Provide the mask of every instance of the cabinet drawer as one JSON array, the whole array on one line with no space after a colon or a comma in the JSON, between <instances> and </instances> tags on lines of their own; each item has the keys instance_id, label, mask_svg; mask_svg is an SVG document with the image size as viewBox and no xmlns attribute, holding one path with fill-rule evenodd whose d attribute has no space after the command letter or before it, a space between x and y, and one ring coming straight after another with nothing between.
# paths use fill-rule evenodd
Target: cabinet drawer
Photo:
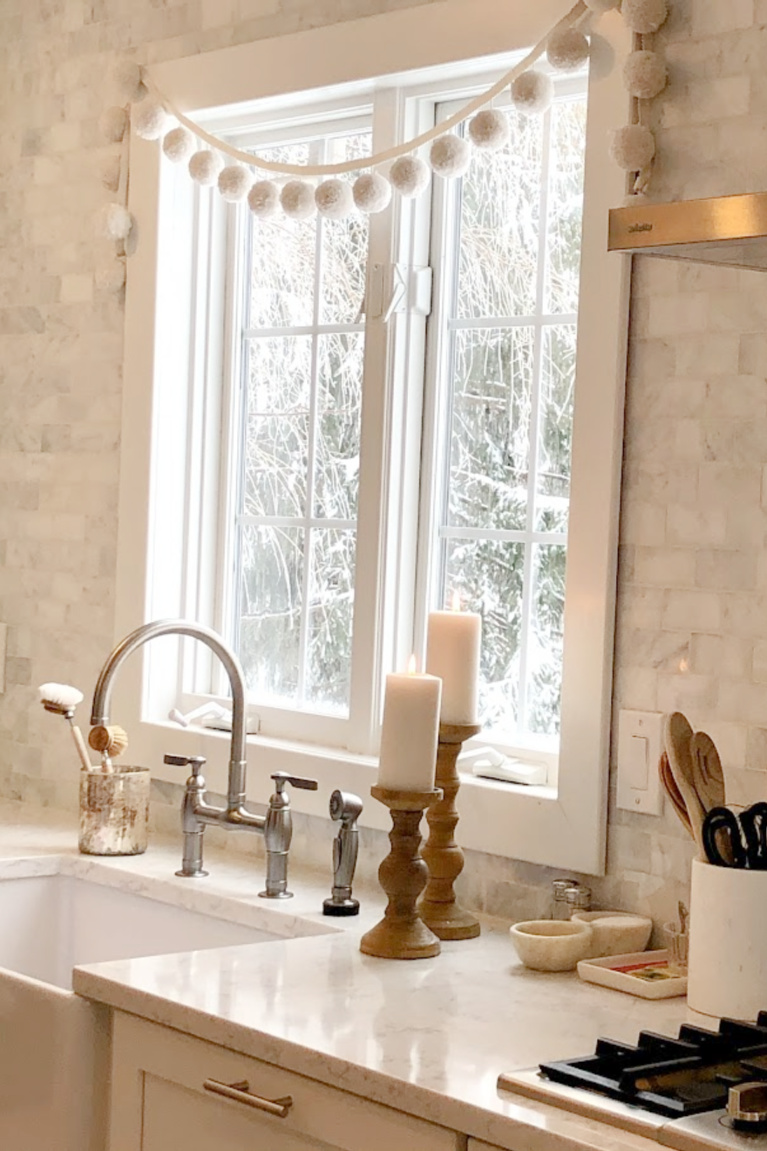
<instances>
[{"instance_id":1,"label":"cabinet drawer","mask_svg":"<svg viewBox=\"0 0 767 1151\"><path fill-rule=\"evenodd\" d=\"M426 1151L457 1151L461 1145L455 1133L297 1074L117 1011L114 1016L113 1097L110 1151L137 1151L144 1146L135 1115L141 1112L141 1123L160 1113L164 1099L175 1109L183 1106L184 1097L189 1101L190 1109L214 1124L218 1114L223 1129L231 1115L238 1130L252 1123L254 1148L260 1146L264 1130L273 1132L273 1145L300 1146L316 1142L341 1151L390 1151L399 1146ZM284 1118L250 1107L246 1103L219 1095L217 1085L246 1083L249 1094L269 1101L290 1097L293 1102ZM156 1151L150 1139L147 1151Z\"/></svg>"}]
</instances>

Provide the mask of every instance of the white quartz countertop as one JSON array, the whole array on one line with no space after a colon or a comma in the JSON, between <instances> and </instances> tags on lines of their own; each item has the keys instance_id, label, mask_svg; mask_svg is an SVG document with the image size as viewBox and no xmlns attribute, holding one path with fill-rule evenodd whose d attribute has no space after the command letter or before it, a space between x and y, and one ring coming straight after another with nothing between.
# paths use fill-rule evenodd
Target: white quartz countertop
<instances>
[{"instance_id":1,"label":"white quartz countertop","mask_svg":"<svg viewBox=\"0 0 767 1151\"><path fill-rule=\"evenodd\" d=\"M508 938L508 925L485 920L480 939L444 944L440 957L406 962L375 959L359 953L359 937L380 915L381 907L370 906L366 915L350 920L327 919L319 912L329 876L303 875L293 867L294 900L267 904L257 898L264 863L230 855L208 858L212 876L202 882L211 912L268 927L277 934L302 936L243 946L105 963L75 969L74 988L81 995L502 1146L529 1151L568 1151L580 1148L638 1151L654 1146L642 1138L496 1089L497 1074L591 1052L599 1035L634 1043L641 1028L674 1034L684 1019L710 1024L687 1009L684 998L652 1002L582 983L575 974L551 975L529 971L519 964ZM77 855L75 828L65 817L8 803L0 805L0 874L41 874L52 868L110 883L185 904L190 881L173 878L180 845L152 844L145 856L110 861Z\"/></svg>"}]
</instances>

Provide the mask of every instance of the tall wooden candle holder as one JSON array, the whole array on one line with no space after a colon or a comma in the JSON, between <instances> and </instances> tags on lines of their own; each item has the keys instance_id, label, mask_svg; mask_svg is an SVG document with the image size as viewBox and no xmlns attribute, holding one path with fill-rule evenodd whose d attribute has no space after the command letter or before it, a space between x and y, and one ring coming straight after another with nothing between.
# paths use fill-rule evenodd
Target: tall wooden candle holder
<instances>
[{"instance_id":1,"label":"tall wooden candle holder","mask_svg":"<svg viewBox=\"0 0 767 1151\"><path fill-rule=\"evenodd\" d=\"M422 837L419 828L424 809L442 799L443 792L438 789L426 792L391 790L375 786L370 789L372 795L390 809L393 823L389 837L392 850L379 867L379 880L388 897L388 904L383 919L362 937L359 947L364 954L388 959L416 959L437 956L441 951L439 939L421 920L417 907L417 901L427 882L428 869L419 852Z\"/></svg>"},{"instance_id":2,"label":"tall wooden candle holder","mask_svg":"<svg viewBox=\"0 0 767 1151\"><path fill-rule=\"evenodd\" d=\"M430 832L423 854L429 873L428 885L419 906L421 917L426 925L442 940L457 940L474 938L480 935L480 924L476 918L457 904L453 886L464 867L464 858L462 850L455 841L454 834L459 818L456 806L456 798L460 784L457 768L457 759L464 742L482 729L477 725L440 723L435 786L443 790L444 798L430 807L427 816Z\"/></svg>"}]
</instances>

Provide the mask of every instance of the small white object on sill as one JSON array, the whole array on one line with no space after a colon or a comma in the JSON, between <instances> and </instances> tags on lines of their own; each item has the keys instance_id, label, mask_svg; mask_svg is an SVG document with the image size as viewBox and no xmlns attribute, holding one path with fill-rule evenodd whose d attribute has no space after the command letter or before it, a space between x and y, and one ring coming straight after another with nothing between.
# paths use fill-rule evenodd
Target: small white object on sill
<instances>
[{"instance_id":1,"label":"small white object on sill","mask_svg":"<svg viewBox=\"0 0 767 1151\"><path fill-rule=\"evenodd\" d=\"M168 715L170 721L186 729L194 723L211 730L231 732L232 726L232 715L231 711L212 701L201 705L186 713L181 712L179 708L172 708ZM258 716L248 714L246 728L247 734L254 735L259 734L260 726Z\"/></svg>"},{"instance_id":2,"label":"small white object on sill","mask_svg":"<svg viewBox=\"0 0 767 1151\"><path fill-rule=\"evenodd\" d=\"M472 748L462 754L459 760L459 768L465 769L471 766L474 776L491 779L498 781L533 786L545 786L548 779L548 772L546 764L525 762L518 758L506 756L495 748L487 747Z\"/></svg>"}]
</instances>

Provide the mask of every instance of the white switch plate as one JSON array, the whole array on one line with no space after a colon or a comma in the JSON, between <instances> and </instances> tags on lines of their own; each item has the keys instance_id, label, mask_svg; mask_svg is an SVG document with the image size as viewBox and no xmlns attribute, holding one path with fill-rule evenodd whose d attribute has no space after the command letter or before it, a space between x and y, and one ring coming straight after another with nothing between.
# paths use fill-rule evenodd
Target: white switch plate
<instances>
[{"instance_id":1,"label":"white switch plate","mask_svg":"<svg viewBox=\"0 0 767 1151\"><path fill-rule=\"evenodd\" d=\"M662 751L662 713L623 710L619 712L618 727L617 806L626 810L659 816L662 811L663 799L658 770L658 764Z\"/></svg>"}]
</instances>

